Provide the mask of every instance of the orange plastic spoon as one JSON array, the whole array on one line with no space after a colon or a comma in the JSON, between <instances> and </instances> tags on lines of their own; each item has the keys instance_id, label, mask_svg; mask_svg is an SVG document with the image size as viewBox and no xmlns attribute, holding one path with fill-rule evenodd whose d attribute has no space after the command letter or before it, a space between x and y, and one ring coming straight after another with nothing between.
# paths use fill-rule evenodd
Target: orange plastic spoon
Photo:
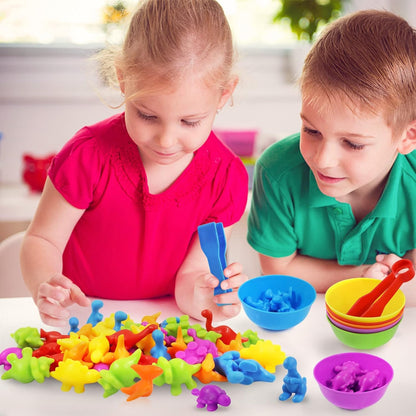
<instances>
[{"instance_id":1,"label":"orange plastic spoon","mask_svg":"<svg viewBox=\"0 0 416 416\"><path fill-rule=\"evenodd\" d=\"M371 291L367 294L360 297L347 312L348 315L373 317L381 315L387 303L397 291L403 283L412 279L414 275L414 271L412 262L406 259L402 259L393 264L391 273L387 276Z\"/></svg>"}]
</instances>

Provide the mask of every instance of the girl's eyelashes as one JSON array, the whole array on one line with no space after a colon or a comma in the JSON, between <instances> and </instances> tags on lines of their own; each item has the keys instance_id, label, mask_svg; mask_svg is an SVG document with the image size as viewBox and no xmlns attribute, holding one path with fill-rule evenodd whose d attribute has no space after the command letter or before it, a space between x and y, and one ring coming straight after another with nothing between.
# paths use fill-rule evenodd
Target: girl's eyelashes
<instances>
[{"instance_id":1,"label":"girl's eyelashes","mask_svg":"<svg viewBox=\"0 0 416 416\"><path fill-rule=\"evenodd\" d=\"M137 113L140 118L146 121L152 121L152 122L157 120L157 116L151 115L144 113L141 111L137 110ZM200 125L201 121L202 120L190 121L182 118L181 123L188 127L196 127Z\"/></svg>"},{"instance_id":2,"label":"girl's eyelashes","mask_svg":"<svg viewBox=\"0 0 416 416\"><path fill-rule=\"evenodd\" d=\"M138 116L144 120L148 121L152 121L156 119L156 116L149 115L142 112L138 110L137 112Z\"/></svg>"},{"instance_id":3,"label":"girl's eyelashes","mask_svg":"<svg viewBox=\"0 0 416 416\"><path fill-rule=\"evenodd\" d=\"M201 120L194 121L182 120L181 120L183 124L189 127L196 127L200 125L201 121Z\"/></svg>"}]
</instances>

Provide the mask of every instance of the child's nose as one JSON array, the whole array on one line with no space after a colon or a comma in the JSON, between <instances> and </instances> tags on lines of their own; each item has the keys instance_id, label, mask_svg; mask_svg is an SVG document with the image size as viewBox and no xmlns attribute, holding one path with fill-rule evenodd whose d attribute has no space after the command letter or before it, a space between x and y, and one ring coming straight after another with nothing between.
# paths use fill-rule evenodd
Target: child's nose
<instances>
[{"instance_id":1,"label":"child's nose","mask_svg":"<svg viewBox=\"0 0 416 416\"><path fill-rule=\"evenodd\" d=\"M177 142L175 132L168 128L162 128L159 133L158 136L158 141L160 146L167 149L172 147Z\"/></svg>"},{"instance_id":2,"label":"child's nose","mask_svg":"<svg viewBox=\"0 0 416 416\"><path fill-rule=\"evenodd\" d=\"M319 145L315 154L315 162L318 167L322 169L325 168L333 167L337 165L337 152L335 144L325 142L319 143Z\"/></svg>"}]
</instances>

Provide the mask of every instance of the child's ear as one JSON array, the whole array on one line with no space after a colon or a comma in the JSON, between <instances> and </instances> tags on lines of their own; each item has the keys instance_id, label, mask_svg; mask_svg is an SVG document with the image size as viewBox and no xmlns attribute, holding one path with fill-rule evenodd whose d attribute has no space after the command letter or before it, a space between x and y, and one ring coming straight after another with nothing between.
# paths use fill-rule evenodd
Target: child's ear
<instances>
[{"instance_id":1,"label":"child's ear","mask_svg":"<svg viewBox=\"0 0 416 416\"><path fill-rule=\"evenodd\" d=\"M239 80L238 76L234 76L223 90L221 96L218 106L218 110L220 110L227 102L232 96L233 93L239 81Z\"/></svg>"},{"instance_id":2,"label":"child's ear","mask_svg":"<svg viewBox=\"0 0 416 416\"><path fill-rule=\"evenodd\" d=\"M398 151L402 154L406 154L411 153L415 148L416 150L416 120L414 120L408 125L403 133L402 137L398 146Z\"/></svg>"},{"instance_id":3,"label":"child's ear","mask_svg":"<svg viewBox=\"0 0 416 416\"><path fill-rule=\"evenodd\" d=\"M124 74L120 68L116 68L116 73L120 88L122 94L125 94L125 83Z\"/></svg>"}]
</instances>

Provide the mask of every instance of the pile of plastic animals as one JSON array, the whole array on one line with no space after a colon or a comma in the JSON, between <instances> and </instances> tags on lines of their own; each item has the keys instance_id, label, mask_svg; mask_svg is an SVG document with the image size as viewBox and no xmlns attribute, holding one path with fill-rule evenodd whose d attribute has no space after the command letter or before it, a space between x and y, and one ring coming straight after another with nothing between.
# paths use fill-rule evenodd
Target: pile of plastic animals
<instances>
[{"instance_id":1,"label":"pile of plastic animals","mask_svg":"<svg viewBox=\"0 0 416 416\"><path fill-rule=\"evenodd\" d=\"M327 386L337 390L347 392L363 392L373 390L380 387L384 384L384 378L378 369L372 370L366 370L361 368L360 364L354 361L347 361L339 365L335 366L333 370L335 374L331 379L327 381Z\"/></svg>"},{"instance_id":2,"label":"pile of plastic animals","mask_svg":"<svg viewBox=\"0 0 416 416\"><path fill-rule=\"evenodd\" d=\"M261 296L255 298L251 296L247 296L244 301L249 305L257 309L272 312L286 312L296 310L299 306L301 302L301 297L290 287L288 292L283 292L279 290L275 291L271 289L267 289L259 295Z\"/></svg>"},{"instance_id":3,"label":"pile of plastic animals","mask_svg":"<svg viewBox=\"0 0 416 416\"><path fill-rule=\"evenodd\" d=\"M18 346L5 349L0 354L0 365L4 366L3 380L12 379L25 383L36 381L41 383L49 376L61 382L63 391L68 391L73 387L76 393L84 392L86 383L98 383L104 388L103 396L107 397L119 391L127 394L127 401L151 395L154 385L170 384L171 395L180 395L184 384L197 398L197 407L213 411L220 406L230 406L231 400L225 391L212 382L228 382L248 385L257 381L274 382L276 366L282 364L288 371L279 400L286 400L294 393L293 402L302 402L306 392L306 379L300 376L296 368L296 360L292 357L286 357L280 346L259 338L256 332L248 330L241 334L224 325L212 327L212 311L204 310L201 315L206 319L205 329L200 324L190 325L188 315L168 318L160 323L156 322L160 313L143 317L139 323L135 323L126 313L119 311L104 319L99 311L103 304L102 300L93 300L92 312L86 324L79 328L79 320L73 316L69 322L71 327L68 334L29 327L20 328L11 335ZM205 385L198 390L196 379Z\"/></svg>"}]
</instances>

